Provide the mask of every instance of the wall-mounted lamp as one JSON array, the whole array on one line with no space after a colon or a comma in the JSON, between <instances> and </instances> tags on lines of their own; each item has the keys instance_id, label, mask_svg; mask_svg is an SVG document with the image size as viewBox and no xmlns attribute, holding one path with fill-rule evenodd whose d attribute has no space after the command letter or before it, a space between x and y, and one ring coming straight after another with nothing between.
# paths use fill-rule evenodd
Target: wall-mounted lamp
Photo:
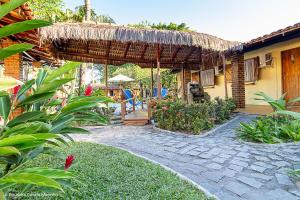
<instances>
[{"instance_id":1,"label":"wall-mounted lamp","mask_svg":"<svg viewBox=\"0 0 300 200\"><path fill-rule=\"evenodd\" d=\"M295 61L295 55L292 54L291 57L291 61L294 65Z\"/></svg>"}]
</instances>

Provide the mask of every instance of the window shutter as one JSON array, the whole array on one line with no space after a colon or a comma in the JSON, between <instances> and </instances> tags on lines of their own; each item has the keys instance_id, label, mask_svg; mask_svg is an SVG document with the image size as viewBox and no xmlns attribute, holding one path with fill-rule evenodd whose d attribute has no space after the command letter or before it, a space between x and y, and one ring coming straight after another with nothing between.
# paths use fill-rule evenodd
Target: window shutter
<instances>
[{"instance_id":1,"label":"window shutter","mask_svg":"<svg viewBox=\"0 0 300 200\"><path fill-rule=\"evenodd\" d=\"M203 87L214 86L215 84L215 79L214 81L215 76L214 73L214 69L210 69L210 70L201 71L201 83Z\"/></svg>"}]
</instances>

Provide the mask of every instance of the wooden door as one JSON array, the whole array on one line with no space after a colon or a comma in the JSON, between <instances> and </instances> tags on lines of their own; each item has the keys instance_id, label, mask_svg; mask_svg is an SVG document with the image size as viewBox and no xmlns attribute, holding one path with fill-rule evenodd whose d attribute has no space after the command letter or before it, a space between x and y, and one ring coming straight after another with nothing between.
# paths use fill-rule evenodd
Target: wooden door
<instances>
[{"instance_id":1,"label":"wooden door","mask_svg":"<svg viewBox=\"0 0 300 200\"><path fill-rule=\"evenodd\" d=\"M283 89L283 93L287 93L286 99L290 99L292 98L299 97L300 95L300 48L296 48L291 50L283 51L282 54L282 75Z\"/></svg>"}]
</instances>

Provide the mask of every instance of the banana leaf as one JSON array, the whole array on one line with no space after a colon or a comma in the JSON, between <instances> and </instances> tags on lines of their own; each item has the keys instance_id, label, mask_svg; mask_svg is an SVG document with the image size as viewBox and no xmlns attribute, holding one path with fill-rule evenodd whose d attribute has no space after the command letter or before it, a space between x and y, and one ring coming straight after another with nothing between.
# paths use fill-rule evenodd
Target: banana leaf
<instances>
[{"instance_id":1,"label":"banana leaf","mask_svg":"<svg viewBox=\"0 0 300 200\"><path fill-rule=\"evenodd\" d=\"M0 39L8 36L23 32L34 29L51 25L51 23L46 21L40 20L27 20L25 21L19 22L7 25L2 28L0 28Z\"/></svg>"},{"instance_id":2,"label":"banana leaf","mask_svg":"<svg viewBox=\"0 0 300 200\"><path fill-rule=\"evenodd\" d=\"M27 2L29 0L11 0L6 3L2 5L0 5L0 19L4 17L6 15L11 11L17 8Z\"/></svg>"},{"instance_id":3,"label":"banana leaf","mask_svg":"<svg viewBox=\"0 0 300 200\"><path fill-rule=\"evenodd\" d=\"M11 108L10 96L9 98L8 94L5 95L1 96L0 97L0 116L6 121L8 119Z\"/></svg>"},{"instance_id":4,"label":"banana leaf","mask_svg":"<svg viewBox=\"0 0 300 200\"><path fill-rule=\"evenodd\" d=\"M60 77L64 74L67 73L72 70L80 66L82 64L78 62L68 62L68 63L63 66L62 66L57 69L53 71L46 77L45 82L51 82Z\"/></svg>"},{"instance_id":5,"label":"banana leaf","mask_svg":"<svg viewBox=\"0 0 300 200\"><path fill-rule=\"evenodd\" d=\"M35 46L31 44L27 44L23 43L25 44L16 44L9 46L5 48L1 48L0 51L0 60L4 60L6 58L19 53L32 49Z\"/></svg>"},{"instance_id":6,"label":"banana leaf","mask_svg":"<svg viewBox=\"0 0 300 200\"><path fill-rule=\"evenodd\" d=\"M10 121L9 121L7 125L8 127L12 127L22 123L24 123L32 121L43 121L45 116L45 113L41 111L30 111L32 112L27 112L23 113L20 115L16 117Z\"/></svg>"}]
</instances>

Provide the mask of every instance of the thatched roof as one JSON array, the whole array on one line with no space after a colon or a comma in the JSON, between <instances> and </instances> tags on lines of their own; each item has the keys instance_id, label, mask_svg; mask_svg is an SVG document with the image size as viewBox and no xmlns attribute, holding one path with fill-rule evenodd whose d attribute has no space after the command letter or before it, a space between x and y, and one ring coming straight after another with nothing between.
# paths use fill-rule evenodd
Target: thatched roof
<instances>
[{"instance_id":1,"label":"thatched roof","mask_svg":"<svg viewBox=\"0 0 300 200\"><path fill-rule=\"evenodd\" d=\"M141 29L123 26L112 25L104 24L94 24L72 23L58 23L50 27L44 28L41 31L42 40L48 39L52 40L67 39L88 41L95 40L104 40L125 42L149 43L173 45L181 45L199 47L212 50L223 51L236 46L240 43L234 42L224 40L217 37L202 33L192 32L186 32L165 30L149 29Z\"/></svg>"},{"instance_id":2,"label":"thatched roof","mask_svg":"<svg viewBox=\"0 0 300 200\"><path fill-rule=\"evenodd\" d=\"M60 59L65 59L88 62L101 63L108 62L117 65L131 62L138 64L143 67L151 67L156 61L156 54L157 44L161 45L160 53L161 55L161 64L166 67L182 65L184 63L188 65L199 65L203 60L203 56L214 52L224 51L235 48L240 48L240 43L228 41L207 34L192 32L185 32L164 30L148 29L141 29L129 27L104 24L68 23L57 23L50 27L42 28L40 31L41 41L52 45L53 54Z\"/></svg>"}]
</instances>

